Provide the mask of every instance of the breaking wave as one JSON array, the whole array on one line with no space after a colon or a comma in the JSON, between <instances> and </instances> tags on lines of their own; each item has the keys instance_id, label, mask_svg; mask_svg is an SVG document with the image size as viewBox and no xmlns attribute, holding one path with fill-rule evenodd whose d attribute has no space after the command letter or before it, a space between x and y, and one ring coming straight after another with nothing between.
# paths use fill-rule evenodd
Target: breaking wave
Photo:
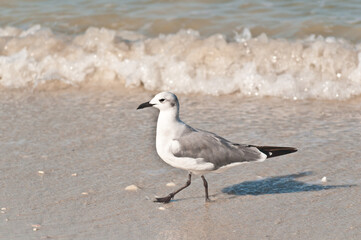
<instances>
[{"instance_id":1,"label":"breaking wave","mask_svg":"<svg viewBox=\"0 0 361 240\"><path fill-rule=\"evenodd\" d=\"M133 32L112 30L92 27L82 34L75 35L55 33L50 29L36 25L26 30L10 27L0 28L0 85L3 89L34 88L49 84L59 84L59 86L77 86L91 84L111 87L116 82L128 87L143 87L148 90L170 90L180 93L199 93L216 95L236 93L249 96L272 96L291 99L348 99L361 95L361 44L351 43L344 39L311 35L305 39L288 40L284 39L271 39L264 34L254 37L246 27L242 32L236 32L231 40L220 34L204 37L194 30L181 30L174 34L161 35L151 38Z\"/></svg>"}]
</instances>

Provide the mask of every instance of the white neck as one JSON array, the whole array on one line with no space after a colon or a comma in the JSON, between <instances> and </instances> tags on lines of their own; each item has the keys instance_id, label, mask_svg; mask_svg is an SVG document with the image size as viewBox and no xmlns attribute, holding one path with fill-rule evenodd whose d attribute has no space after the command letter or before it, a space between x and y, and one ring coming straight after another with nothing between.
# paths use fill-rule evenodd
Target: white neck
<instances>
[{"instance_id":1,"label":"white neck","mask_svg":"<svg viewBox=\"0 0 361 240\"><path fill-rule=\"evenodd\" d=\"M167 134L167 135L171 134L172 136L171 132L176 129L176 125L178 125L183 122L179 119L179 113L178 109L174 108L170 108L172 109L162 110L161 110L158 117L157 126L157 137L160 133L162 135Z\"/></svg>"},{"instance_id":2,"label":"white neck","mask_svg":"<svg viewBox=\"0 0 361 240\"><path fill-rule=\"evenodd\" d=\"M187 125L180 120L179 117L178 109L174 108L171 109L163 110L159 113L157 125L156 146L158 154L164 159L166 154L170 151L170 145L172 142L172 140L178 139L182 134L185 129L186 129Z\"/></svg>"}]
</instances>

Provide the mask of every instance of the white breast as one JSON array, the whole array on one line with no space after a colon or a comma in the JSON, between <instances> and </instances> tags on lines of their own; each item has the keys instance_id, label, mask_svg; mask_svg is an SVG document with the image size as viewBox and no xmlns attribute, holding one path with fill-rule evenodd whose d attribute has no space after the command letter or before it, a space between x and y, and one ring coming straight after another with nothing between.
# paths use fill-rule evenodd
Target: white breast
<instances>
[{"instance_id":1,"label":"white breast","mask_svg":"<svg viewBox=\"0 0 361 240\"><path fill-rule=\"evenodd\" d=\"M207 162L204 161L203 158L196 158L180 157L176 157L174 156L172 151L173 147L172 143L179 142L177 141L171 141L171 144L164 143L164 145L158 146L157 146L157 151L162 160L173 167L185 170L190 171L196 174L203 174L207 172L212 171L214 168L214 164ZM157 145L158 145L158 141L157 140Z\"/></svg>"},{"instance_id":2,"label":"white breast","mask_svg":"<svg viewBox=\"0 0 361 240\"><path fill-rule=\"evenodd\" d=\"M167 121L167 124L164 124L164 116L160 115L158 119L157 127L156 146L157 152L161 159L173 167L182 169L190 171L197 174L198 173L202 174L206 172L210 171L214 169L214 165L211 163L204 162L202 158L197 158L179 157L175 157L173 153L176 150L180 148L179 142L175 139L178 139L186 128L186 126L183 122L179 121Z\"/></svg>"}]
</instances>

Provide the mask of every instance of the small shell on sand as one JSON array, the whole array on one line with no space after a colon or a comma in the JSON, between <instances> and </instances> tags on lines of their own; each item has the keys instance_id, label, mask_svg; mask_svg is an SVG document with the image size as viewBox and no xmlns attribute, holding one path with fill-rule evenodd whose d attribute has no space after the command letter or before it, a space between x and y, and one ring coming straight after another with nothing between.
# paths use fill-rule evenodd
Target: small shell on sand
<instances>
[{"instance_id":1,"label":"small shell on sand","mask_svg":"<svg viewBox=\"0 0 361 240\"><path fill-rule=\"evenodd\" d=\"M40 229L41 225L37 224L33 224L32 227L33 227L33 231L38 231Z\"/></svg>"},{"instance_id":2,"label":"small shell on sand","mask_svg":"<svg viewBox=\"0 0 361 240\"><path fill-rule=\"evenodd\" d=\"M321 180L321 182L326 183L327 181L327 177L325 175Z\"/></svg>"},{"instance_id":3,"label":"small shell on sand","mask_svg":"<svg viewBox=\"0 0 361 240\"><path fill-rule=\"evenodd\" d=\"M38 173L39 175L43 175L45 172L41 170L39 170Z\"/></svg>"},{"instance_id":4,"label":"small shell on sand","mask_svg":"<svg viewBox=\"0 0 361 240\"><path fill-rule=\"evenodd\" d=\"M175 185L175 183L174 182L170 182L165 185L168 187L174 187Z\"/></svg>"},{"instance_id":5,"label":"small shell on sand","mask_svg":"<svg viewBox=\"0 0 361 240\"><path fill-rule=\"evenodd\" d=\"M77 176L77 173L72 173L71 176Z\"/></svg>"},{"instance_id":6,"label":"small shell on sand","mask_svg":"<svg viewBox=\"0 0 361 240\"><path fill-rule=\"evenodd\" d=\"M160 207L157 209L164 211L166 209L164 207Z\"/></svg>"},{"instance_id":7,"label":"small shell on sand","mask_svg":"<svg viewBox=\"0 0 361 240\"><path fill-rule=\"evenodd\" d=\"M125 190L128 191L136 191L140 188L138 186L134 185L130 185L126 187Z\"/></svg>"},{"instance_id":8,"label":"small shell on sand","mask_svg":"<svg viewBox=\"0 0 361 240\"><path fill-rule=\"evenodd\" d=\"M83 192L80 194L85 195L89 195L89 193L87 192Z\"/></svg>"}]
</instances>

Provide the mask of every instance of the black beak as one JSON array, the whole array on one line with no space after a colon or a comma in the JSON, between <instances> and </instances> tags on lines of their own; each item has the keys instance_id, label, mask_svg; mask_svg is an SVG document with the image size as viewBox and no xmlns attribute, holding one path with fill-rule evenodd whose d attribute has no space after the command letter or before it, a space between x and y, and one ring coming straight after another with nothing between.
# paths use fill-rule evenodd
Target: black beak
<instances>
[{"instance_id":1,"label":"black beak","mask_svg":"<svg viewBox=\"0 0 361 240\"><path fill-rule=\"evenodd\" d=\"M138 109L142 109L147 107L151 107L155 104L150 104L149 102L145 102L145 103L140 104L137 109L138 111Z\"/></svg>"}]
</instances>

